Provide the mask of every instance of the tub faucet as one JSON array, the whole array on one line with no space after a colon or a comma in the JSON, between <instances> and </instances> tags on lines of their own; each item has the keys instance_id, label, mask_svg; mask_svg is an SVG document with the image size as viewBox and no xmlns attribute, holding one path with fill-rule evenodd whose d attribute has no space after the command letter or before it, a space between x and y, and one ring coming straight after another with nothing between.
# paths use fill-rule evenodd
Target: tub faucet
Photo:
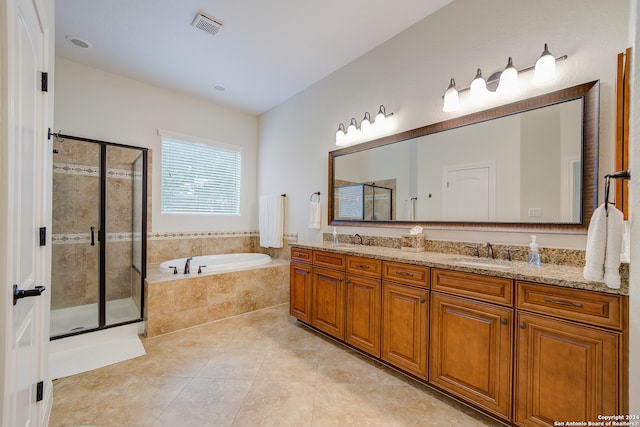
<instances>
[{"instance_id":1,"label":"tub faucet","mask_svg":"<svg viewBox=\"0 0 640 427\"><path fill-rule=\"evenodd\" d=\"M190 263L193 258L192 257L188 257L186 260L186 262L184 268L184 274L190 274Z\"/></svg>"}]
</instances>

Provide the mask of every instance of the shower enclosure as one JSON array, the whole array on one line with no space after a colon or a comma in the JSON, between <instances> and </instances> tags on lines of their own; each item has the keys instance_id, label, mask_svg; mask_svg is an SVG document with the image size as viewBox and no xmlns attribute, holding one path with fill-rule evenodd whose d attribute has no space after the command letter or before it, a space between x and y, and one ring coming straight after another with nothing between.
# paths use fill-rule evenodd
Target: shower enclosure
<instances>
[{"instance_id":1,"label":"shower enclosure","mask_svg":"<svg viewBox=\"0 0 640 427\"><path fill-rule=\"evenodd\" d=\"M59 338L142 320L143 301L143 286L146 270L147 149L59 134L54 138L53 181L53 197L51 305L51 339Z\"/></svg>"}]
</instances>

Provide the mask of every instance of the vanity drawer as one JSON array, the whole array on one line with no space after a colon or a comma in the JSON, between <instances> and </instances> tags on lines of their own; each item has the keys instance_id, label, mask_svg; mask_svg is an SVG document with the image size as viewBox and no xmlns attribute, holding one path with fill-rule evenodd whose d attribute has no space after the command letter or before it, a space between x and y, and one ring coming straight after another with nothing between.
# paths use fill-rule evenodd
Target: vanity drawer
<instances>
[{"instance_id":1,"label":"vanity drawer","mask_svg":"<svg viewBox=\"0 0 640 427\"><path fill-rule=\"evenodd\" d=\"M383 263L382 278L388 280L413 285L425 288L429 288L429 268L415 265L385 261Z\"/></svg>"},{"instance_id":2,"label":"vanity drawer","mask_svg":"<svg viewBox=\"0 0 640 427\"><path fill-rule=\"evenodd\" d=\"M541 313L558 316L564 319L574 320L595 325L621 329L623 322L623 302L621 296L600 293L596 292L518 281L516 294L517 300L517 308L535 311Z\"/></svg>"},{"instance_id":3,"label":"vanity drawer","mask_svg":"<svg viewBox=\"0 0 640 427\"><path fill-rule=\"evenodd\" d=\"M381 278L382 261L380 260L369 258L354 256L347 256L346 261L346 271L350 273L376 278Z\"/></svg>"},{"instance_id":4,"label":"vanity drawer","mask_svg":"<svg viewBox=\"0 0 640 427\"><path fill-rule=\"evenodd\" d=\"M320 251L313 251L313 265L318 266L322 266L333 269L341 270L345 270L345 254L339 254L335 253Z\"/></svg>"},{"instance_id":5,"label":"vanity drawer","mask_svg":"<svg viewBox=\"0 0 640 427\"><path fill-rule=\"evenodd\" d=\"M301 248L295 247L291 247L291 261L295 261L299 262L310 263L312 262L312 250L310 249Z\"/></svg>"},{"instance_id":6,"label":"vanity drawer","mask_svg":"<svg viewBox=\"0 0 640 427\"><path fill-rule=\"evenodd\" d=\"M432 269L432 290L440 291L496 303L507 305L513 305L513 285L511 279L448 270Z\"/></svg>"}]
</instances>

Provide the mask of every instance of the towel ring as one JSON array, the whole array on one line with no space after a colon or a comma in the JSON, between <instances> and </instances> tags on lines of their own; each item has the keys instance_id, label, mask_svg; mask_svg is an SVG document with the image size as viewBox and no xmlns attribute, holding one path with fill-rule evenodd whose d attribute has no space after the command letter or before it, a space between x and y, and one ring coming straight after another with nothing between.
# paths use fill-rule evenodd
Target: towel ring
<instances>
[{"instance_id":1,"label":"towel ring","mask_svg":"<svg viewBox=\"0 0 640 427\"><path fill-rule=\"evenodd\" d=\"M317 192L312 193L310 197L310 201L313 201L315 195L316 197L317 195L317 201L320 202L320 195L321 193L319 191Z\"/></svg>"}]
</instances>

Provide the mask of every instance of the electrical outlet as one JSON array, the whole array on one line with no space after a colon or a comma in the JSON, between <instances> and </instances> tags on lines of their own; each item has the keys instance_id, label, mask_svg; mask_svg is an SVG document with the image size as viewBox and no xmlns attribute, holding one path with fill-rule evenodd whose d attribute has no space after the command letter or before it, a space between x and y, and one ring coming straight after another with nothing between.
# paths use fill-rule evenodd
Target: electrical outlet
<instances>
[{"instance_id":1,"label":"electrical outlet","mask_svg":"<svg viewBox=\"0 0 640 427\"><path fill-rule=\"evenodd\" d=\"M531 217L540 217L541 215L541 208L529 208L528 211L528 216Z\"/></svg>"}]
</instances>

